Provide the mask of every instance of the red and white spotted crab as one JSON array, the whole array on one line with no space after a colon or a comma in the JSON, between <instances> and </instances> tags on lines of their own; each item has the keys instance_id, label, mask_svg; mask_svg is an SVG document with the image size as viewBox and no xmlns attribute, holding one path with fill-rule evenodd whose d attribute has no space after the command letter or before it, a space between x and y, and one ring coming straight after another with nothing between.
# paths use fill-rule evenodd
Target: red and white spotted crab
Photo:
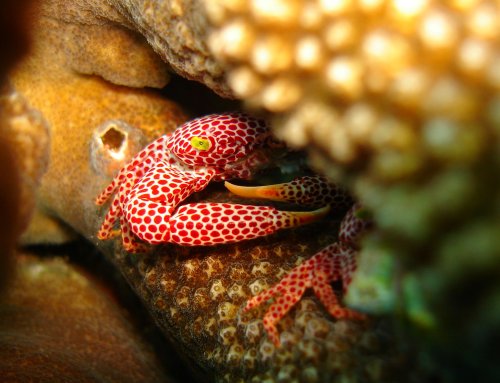
<instances>
[{"instance_id":1,"label":"red and white spotted crab","mask_svg":"<svg viewBox=\"0 0 500 383\"><path fill-rule=\"evenodd\" d=\"M241 241L271 234L280 229L297 226L319 219L327 213L329 205L344 207L352 201L344 190L329 183L320 176L306 176L287 183L254 187L246 187L225 183L230 191L240 196L290 202L319 209L307 212L282 211L270 206L257 206L223 203L193 203L180 205L188 196L205 188L209 182L231 179L250 179L256 169L271 162L278 143L273 139L265 122L241 113L211 114L183 124L171 134L160 137L136 155L118 174L96 199L97 205L102 205L117 191L98 234L99 239L108 239L120 232L113 227L119 219L124 248L132 253L146 250L136 237L151 244L168 242L184 245L211 245ZM252 298L244 309L249 310L276 295L280 295L264 316L264 326L274 344L279 345L279 337L275 325L302 296L306 288L311 287L330 313L337 318L359 318L363 315L341 306L330 284L333 280L341 280L346 290L356 265L355 258L357 238L369 223L355 215L356 205L349 211L341 224L339 241L327 247L293 270L277 285Z\"/></svg>"},{"instance_id":2,"label":"red and white spotted crab","mask_svg":"<svg viewBox=\"0 0 500 383\"><path fill-rule=\"evenodd\" d=\"M294 194L302 204L321 208L308 212L298 212L282 211L270 206L256 206L222 203L193 203L180 205L188 196L205 188L210 182L231 179L250 179L255 170L272 162L273 154L280 145L272 136L265 122L241 113L227 113L210 115L192 120L182 125L171 134L162 136L138 153L118 174L96 199L97 205L102 205L117 191L110 208L98 233L98 239L108 239L120 232L113 227L119 219L124 248L131 252L144 252L144 246L137 241L136 237L150 244L158 244L168 242L183 245L211 245L241 241L271 234L280 229L297 226L319 219L328 212L327 201L331 197L322 190L318 190L305 199L303 190L282 188L293 200ZM333 198L342 198L343 192L338 188L329 188ZM300 187L317 186L309 182Z\"/></svg>"}]
</instances>

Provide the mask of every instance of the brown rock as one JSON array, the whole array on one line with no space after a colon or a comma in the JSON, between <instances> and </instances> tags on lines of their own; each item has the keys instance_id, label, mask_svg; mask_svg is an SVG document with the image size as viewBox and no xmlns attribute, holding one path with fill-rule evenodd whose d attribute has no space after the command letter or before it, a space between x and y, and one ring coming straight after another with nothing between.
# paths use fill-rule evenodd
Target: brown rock
<instances>
[{"instance_id":1,"label":"brown rock","mask_svg":"<svg viewBox=\"0 0 500 383\"><path fill-rule=\"evenodd\" d=\"M0 300L0 374L4 383L38 381L67 382L170 382L151 349L137 333L130 319L105 290L74 267L60 259L42 260L29 256L20 256L17 263L15 279L7 295Z\"/></svg>"},{"instance_id":2,"label":"brown rock","mask_svg":"<svg viewBox=\"0 0 500 383\"><path fill-rule=\"evenodd\" d=\"M139 87L147 86L156 87L163 87L169 79L165 68L170 68L184 77L201 82L223 95L231 94L223 80L223 72L206 47L207 29L207 22L202 4L198 0L182 1L173 0L165 1L116 0L105 2L99 0L68 2L57 0L46 0L41 3L40 14L53 20L58 25L59 35L66 38L58 43L65 53L68 66L77 72L89 74L96 74L116 84ZM161 59L168 64L163 65Z\"/></svg>"},{"instance_id":3,"label":"brown rock","mask_svg":"<svg viewBox=\"0 0 500 383\"><path fill-rule=\"evenodd\" d=\"M21 185L20 166L26 165L27 162L17 163L21 156L16 153L15 141L21 136L12 131L12 120L17 113L11 110L15 103L11 100L7 101L4 96L8 92L5 81L8 72L20 57L27 51L29 43L28 38L28 18L30 1L4 0L0 5L0 49L2 53L0 59L0 171L3 181L0 187L0 210L2 214L0 225L0 291L4 286L12 267L12 258L16 241L27 218L31 213L31 204L29 192L25 185ZM25 173L28 168L24 168Z\"/></svg>"}]
</instances>

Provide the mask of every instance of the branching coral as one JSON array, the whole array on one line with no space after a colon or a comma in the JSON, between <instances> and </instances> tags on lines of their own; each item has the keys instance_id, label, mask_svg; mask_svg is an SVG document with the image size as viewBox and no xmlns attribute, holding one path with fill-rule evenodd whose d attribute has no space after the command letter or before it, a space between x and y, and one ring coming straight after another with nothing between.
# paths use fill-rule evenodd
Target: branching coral
<instances>
[{"instance_id":1,"label":"branching coral","mask_svg":"<svg viewBox=\"0 0 500 383\"><path fill-rule=\"evenodd\" d=\"M477 0L418 1L382 0L253 1L220 0L204 2L214 28L209 42L211 50L227 68L229 86L251 107L264 108L274 113L275 133L294 146L309 148L312 163L332 178L349 184L363 203L373 211L378 228L366 241L361 256L360 272L348 297L352 304L374 311L392 311L403 305L408 316L436 340L449 359L451 354L463 362L466 371L476 371L470 353L463 352L464 345L475 345L474 355L487 365L495 360L489 352L488 334L495 329L500 312L488 309L496 296L500 255L500 242L494 233L499 231L500 107L500 5L497 1ZM466 291L470 302L458 299ZM467 319L457 320L466 311ZM402 286L396 295L395 285Z\"/></svg>"}]
</instances>

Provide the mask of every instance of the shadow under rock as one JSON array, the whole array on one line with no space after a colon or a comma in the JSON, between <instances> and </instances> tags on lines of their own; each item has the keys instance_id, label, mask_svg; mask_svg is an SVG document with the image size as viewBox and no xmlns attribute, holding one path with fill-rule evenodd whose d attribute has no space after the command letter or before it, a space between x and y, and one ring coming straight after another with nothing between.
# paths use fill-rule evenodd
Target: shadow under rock
<instances>
[{"instance_id":1,"label":"shadow under rock","mask_svg":"<svg viewBox=\"0 0 500 383\"><path fill-rule=\"evenodd\" d=\"M178 103L190 116L198 116L220 112L236 110L242 110L241 102L235 100L225 99L219 96L204 85L195 81L188 80L179 76L172 74L171 80L164 89L161 90L161 95Z\"/></svg>"}]
</instances>

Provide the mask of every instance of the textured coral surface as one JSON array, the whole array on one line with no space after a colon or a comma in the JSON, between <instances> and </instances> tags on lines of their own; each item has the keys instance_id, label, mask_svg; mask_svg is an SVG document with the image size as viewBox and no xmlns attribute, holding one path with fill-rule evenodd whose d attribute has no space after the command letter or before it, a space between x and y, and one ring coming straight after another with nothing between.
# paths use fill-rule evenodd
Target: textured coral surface
<instances>
[{"instance_id":1,"label":"textured coral surface","mask_svg":"<svg viewBox=\"0 0 500 383\"><path fill-rule=\"evenodd\" d=\"M163 87L168 80L167 68L170 68L185 77L205 83L220 94L230 95L231 93L223 81L223 73L221 67L211 55L206 45L207 23L203 7L199 0L180 1L176 0L115 0L106 2L99 0L80 0L69 3L59 0L46 0L41 3L41 12L48 17L53 17L65 23L59 27L65 31L67 44L64 48L67 54L66 59L69 65L79 72L97 74L114 83L131 86L144 86ZM168 66L162 65L160 59L168 63Z\"/></svg>"},{"instance_id":2,"label":"textured coral surface","mask_svg":"<svg viewBox=\"0 0 500 383\"><path fill-rule=\"evenodd\" d=\"M325 245L334 241L339 222L331 219L295 230L282 232L272 237L245 242L240 244L198 248L184 248L173 245L160 246L148 255L131 255L116 247L115 261L139 295L151 309L161 328L181 345L184 352L204 368L207 374L219 381L282 381L334 382L339 381L397 381L403 376L404 366L410 361L401 357L392 329L383 321L364 322L332 320L315 299L308 296L279 325L282 347L278 348L267 338L262 326L262 318L266 307L243 314L242 309L249 298L276 283L285 273ZM212 201L238 201L216 190L204 192L200 198ZM416 371L404 371L405 376L415 375Z\"/></svg>"}]
</instances>

